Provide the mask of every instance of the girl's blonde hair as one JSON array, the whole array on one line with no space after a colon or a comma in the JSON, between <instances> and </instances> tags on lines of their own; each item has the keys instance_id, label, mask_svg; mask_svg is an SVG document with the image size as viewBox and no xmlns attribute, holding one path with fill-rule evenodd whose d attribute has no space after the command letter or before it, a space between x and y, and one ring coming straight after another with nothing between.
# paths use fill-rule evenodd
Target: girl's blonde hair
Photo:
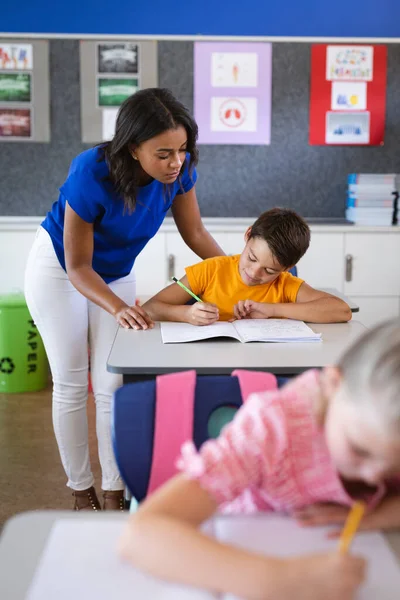
<instances>
[{"instance_id":1,"label":"girl's blonde hair","mask_svg":"<svg viewBox=\"0 0 400 600\"><path fill-rule=\"evenodd\" d=\"M346 351L337 365L342 375L344 384L351 398L357 401L372 401L388 425L400 428L400 319L395 319L383 323L370 330L359 338L355 344Z\"/></svg>"}]
</instances>

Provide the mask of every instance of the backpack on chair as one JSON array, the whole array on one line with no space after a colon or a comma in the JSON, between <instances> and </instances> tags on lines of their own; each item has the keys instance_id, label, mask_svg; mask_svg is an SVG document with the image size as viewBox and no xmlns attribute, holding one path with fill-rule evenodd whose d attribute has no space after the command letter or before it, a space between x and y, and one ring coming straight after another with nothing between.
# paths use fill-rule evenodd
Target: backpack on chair
<instances>
[{"instance_id":1,"label":"backpack on chair","mask_svg":"<svg viewBox=\"0 0 400 600\"><path fill-rule=\"evenodd\" d=\"M158 376L155 380L127 384L118 389L114 395L112 411L112 435L115 456L122 478L135 499L139 502L165 482L176 474L177 470L175 466L182 444L190 438L198 449L207 439L218 436L223 426L232 420L235 413L251 393L278 389L277 378L270 373L236 370L231 375L197 376L195 370Z\"/></svg>"}]
</instances>

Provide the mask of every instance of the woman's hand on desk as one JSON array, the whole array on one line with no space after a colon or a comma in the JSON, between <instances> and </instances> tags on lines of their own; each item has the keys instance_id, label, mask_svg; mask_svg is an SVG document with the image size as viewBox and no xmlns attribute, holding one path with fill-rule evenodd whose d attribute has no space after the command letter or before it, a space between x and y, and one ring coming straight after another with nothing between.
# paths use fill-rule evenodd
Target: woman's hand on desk
<instances>
[{"instance_id":1,"label":"woman's hand on desk","mask_svg":"<svg viewBox=\"0 0 400 600\"><path fill-rule=\"evenodd\" d=\"M197 302L189 307L188 306L187 315L188 315L187 322L193 325L202 326L211 324L219 320L219 311L217 306L213 304L209 303L201 302Z\"/></svg>"},{"instance_id":2,"label":"woman's hand on desk","mask_svg":"<svg viewBox=\"0 0 400 600\"><path fill-rule=\"evenodd\" d=\"M139 306L129 306L125 305L117 311L114 315L117 321L122 327L127 328L131 328L136 330L143 329L150 329L154 327L154 323L150 317L144 309Z\"/></svg>"}]
</instances>

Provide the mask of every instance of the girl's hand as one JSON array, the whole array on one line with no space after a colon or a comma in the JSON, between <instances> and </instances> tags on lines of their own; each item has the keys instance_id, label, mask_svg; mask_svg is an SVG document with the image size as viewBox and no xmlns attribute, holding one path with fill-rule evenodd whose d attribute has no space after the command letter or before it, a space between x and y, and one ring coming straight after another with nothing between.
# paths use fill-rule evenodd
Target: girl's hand
<instances>
[{"instance_id":1,"label":"girl's hand","mask_svg":"<svg viewBox=\"0 0 400 600\"><path fill-rule=\"evenodd\" d=\"M335 504L315 504L294 512L293 515L298 522L300 526L317 526L338 525L339 528L329 533L327 537L334 538L338 538L341 532L341 528L344 524L349 513L349 508ZM374 509L365 515L361 521L359 528L361 530L386 530L395 529L400 527L400 496L388 496Z\"/></svg>"},{"instance_id":2,"label":"girl's hand","mask_svg":"<svg viewBox=\"0 0 400 600\"><path fill-rule=\"evenodd\" d=\"M276 575L276 590L272 596L277 600L317 600L353 600L358 588L365 578L366 563L364 559L349 554L343 555L338 552L326 554L312 555L305 557L286 560L282 571L278 569Z\"/></svg>"},{"instance_id":3,"label":"girl's hand","mask_svg":"<svg viewBox=\"0 0 400 600\"><path fill-rule=\"evenodd\" d=\"M245 301L240 301L233 307L234 319L240 319L251 318L256 319L271 318L273 315L273 305L265 303L259 303L252 300L243 300Z\"/></svg>"},{"instance_id":4,"label":"girl's hand","mask_svg":"<svg viewBox=\"0 0 400 600\"><path fill-rule=\"evenodd\" d=\"M125 306L114 314L117 321L122 327L127 328L131 328L136 330L145 329L143 330L154 328L154 323L150 317L142 307L138 306Z\"/></svg>"},{"instance_id":5,"label":"girl's hand","mask_svg":"<svg viewBox=\"0 0 400 600\"><path fill-rule=\"evenodd\" d=\"M187 322L193 325L201 326L205 325L209 325L219 320L219 311L217 306L213 304L201 302L197 302L189 307L188 308L188 315Z\"/></svg>"}]
</instances>

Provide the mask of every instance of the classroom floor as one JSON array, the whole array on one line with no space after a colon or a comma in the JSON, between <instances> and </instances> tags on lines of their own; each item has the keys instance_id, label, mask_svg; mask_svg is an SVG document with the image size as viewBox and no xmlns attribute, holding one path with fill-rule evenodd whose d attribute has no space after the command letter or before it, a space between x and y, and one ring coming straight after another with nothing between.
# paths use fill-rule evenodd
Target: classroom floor
<instances>
[{"instance_id":1,"label":"classroom floor","mask_svg":"<svg viewBox=\"0 0 400 600\"><path fill-rule=\"evenodd\" d=\"M70 489L66 487L66 478L62 468L52 426L51 401L51 387L38 393L14 394L0 394L0 529L6 520L15 514L24 511L38 509L70 509L74 505ZM88 403L89 435L92 467L96 480L97 493L100 494L100 471L97 453L97 442L95 432L95 412L93 400L91 396Z\"/></svg>"}]
</instances>

